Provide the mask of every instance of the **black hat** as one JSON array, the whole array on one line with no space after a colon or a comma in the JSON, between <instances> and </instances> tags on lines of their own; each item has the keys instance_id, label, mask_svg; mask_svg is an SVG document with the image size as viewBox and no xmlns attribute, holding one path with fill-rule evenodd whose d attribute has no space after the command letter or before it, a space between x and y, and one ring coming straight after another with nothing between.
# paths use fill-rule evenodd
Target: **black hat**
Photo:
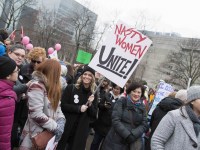
<instances>
[{"instance_id":1,"label":"black hat","mask_svg":"<svg viewBox=\"0 0 200 150\"><path fill-rule=\"evenodd\" d=\"M85 65L83 69L82 74L84 74L84 72L88 71L91 72L95 77L95 70L94 70L87 65Z\"/></svg>"},{"instance_id":2,"label":"black hat","mask_svg":"<svg viewBox=\"0 0 200 150\"><path fill-rule=\"evenodd\" d=\"M0 56L0 79L4 79L5 78L11 74L12 74L12 73L15 69L16 68L16 64L15 61L10 58L6 56Z\"/></svg>"}]
</instances>

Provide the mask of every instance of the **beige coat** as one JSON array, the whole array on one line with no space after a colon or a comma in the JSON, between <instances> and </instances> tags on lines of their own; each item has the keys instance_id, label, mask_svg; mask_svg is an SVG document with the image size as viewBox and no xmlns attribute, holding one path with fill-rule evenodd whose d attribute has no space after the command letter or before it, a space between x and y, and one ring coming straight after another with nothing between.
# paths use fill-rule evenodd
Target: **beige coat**
<instances>
[{"instance_id":1,"label":"beige coat","mask_svg":"<svg viewBox=\"0 0 200 150\"><path fill-rule=\"evenodd\" d=\"M28 105L29 111L28 118L25 125L24 129L22 133L22 137L23 141L20 147L20 149L31 149L32 145L32 143L30 137L36 135L36 134L41 132L45 129L52 132L57 128L57 125L56 120L60 118L65 118L61 110L60 103L55 113L53 110L50 102L48 99L45 86L46 81L44 76L40 73L38 72L34 72L33 76L34 78L33 82L29 88L27 93L28 99Z\"/></svg>"}]
</instances>

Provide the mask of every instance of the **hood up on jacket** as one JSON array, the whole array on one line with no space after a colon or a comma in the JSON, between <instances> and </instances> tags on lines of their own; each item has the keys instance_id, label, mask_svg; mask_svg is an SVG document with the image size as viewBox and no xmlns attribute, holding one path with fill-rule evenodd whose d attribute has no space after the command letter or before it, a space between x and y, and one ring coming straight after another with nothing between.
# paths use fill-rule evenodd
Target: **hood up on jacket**
<instances>
[{"instance_id":1,"label":"hood up on jacket","mask_svg":"<svg viewBox=\"0 0 200 150\"><path fill-rule=\"evenodd\" d=\"M161 100L161 101L158 105L162 110L167 112L173 110L180 108L184 103L180 99L171 97L165 97L165 98Z\"/></svg>"}]
</instances>

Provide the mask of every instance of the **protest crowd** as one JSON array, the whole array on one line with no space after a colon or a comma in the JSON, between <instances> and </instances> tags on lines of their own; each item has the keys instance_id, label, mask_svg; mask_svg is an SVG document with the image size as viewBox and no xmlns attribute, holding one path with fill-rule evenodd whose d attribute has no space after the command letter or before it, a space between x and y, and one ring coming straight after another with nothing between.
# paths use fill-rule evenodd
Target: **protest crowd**
<instances>
[{"instance_id":1,"label":"protest crowd","mask_svg":"<svg viewBox=\"0 0 200 150\"><path fill-rule=\"evenodd\" d=\"M123 87L117 84L110 79L101 74L89 65L76 64L76 65L61 61L57 58L47 54L45 49L38 46L27 50L23 43L16 44L11 41L8 34L5 30L0 30L0 150L38 150L42 150L49 146L48 150L54 149L61 150L86 150L86 145L88 137L92 135L92 141L90 146L90 150L200 150L200 86L192 86L187 89L182 89L176 90L170 85L161 80L156 87L150 88L145 83L128 79ZM127 64L131 62L127 59Z\"/></svg>"}]
</instances>

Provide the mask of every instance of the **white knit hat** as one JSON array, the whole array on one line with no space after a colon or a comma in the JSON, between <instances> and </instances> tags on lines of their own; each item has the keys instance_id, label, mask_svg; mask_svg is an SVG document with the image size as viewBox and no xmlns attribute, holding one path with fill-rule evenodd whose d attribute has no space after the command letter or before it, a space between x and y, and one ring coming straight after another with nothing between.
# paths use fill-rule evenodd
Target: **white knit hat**
<instances>
[{"instance_id":1,"label":"white knit hat","mask_svg":"<svg viewBox=\"0 0 200 150\"><path fill-rule=\"evenodd\" d=\"M183 101L184 102L188 101L187 100L187 90L183 89L180 90L176 93L175 98L177 98Z\"/></svg>"}]
</instances>

